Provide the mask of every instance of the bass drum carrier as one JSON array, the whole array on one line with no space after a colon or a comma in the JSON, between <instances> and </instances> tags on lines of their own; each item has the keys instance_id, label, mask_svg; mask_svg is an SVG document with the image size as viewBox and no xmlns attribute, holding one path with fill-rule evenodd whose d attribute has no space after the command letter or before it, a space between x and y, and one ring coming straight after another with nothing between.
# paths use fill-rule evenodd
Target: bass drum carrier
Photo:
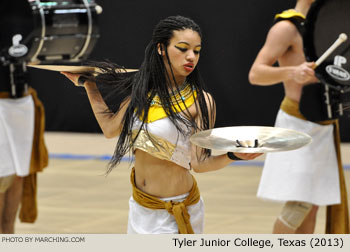
<instances>
[{"instance_id":1,"label":"bass drum carrier","mask_svg":"<svg viewBox=\"0 0 350 252\"><path fill-rule=\"evenodd\" d=\"M315 69L316 75L321 83L312 85L304 86L302 96L300 102L300 109L303 115L308 119L312 121L319 121L338 118L343 115L344 105L349 103L350 79L350 43L348 39L338 47ZM339 35L343 33L350 37L350 0L317 0L312 4L305 21L303 38L304 44L304 51L308 61L316 61L337 39Z\"/></svg>"}]
</instances>

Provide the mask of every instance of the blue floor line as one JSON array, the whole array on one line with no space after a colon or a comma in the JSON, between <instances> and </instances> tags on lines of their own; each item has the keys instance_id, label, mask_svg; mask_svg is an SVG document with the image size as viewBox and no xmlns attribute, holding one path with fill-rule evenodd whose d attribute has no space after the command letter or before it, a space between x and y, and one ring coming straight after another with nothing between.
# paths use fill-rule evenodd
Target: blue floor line
<instances>
[{"instance_id":1,"label":"blue floor line","mask_svg":"<svg viewBox=\"0 0 350 252\"><path fill-rule=\"evenodd\" d=\"M82 155L76 154L57 154L51 153L50 152L49 157L55 159L77 160L101 160L108 161L111 159L111 155L88 155L80 154ZM264 163L263 161L238 161L231 163L230 166L238 166L236 165L243 166L259 166L263 167ZM123 156L122 161L131 161L134 159L129 157L124 157ZM350 169L350 164L343 164L344 169Z\"/></svg>"},{"instance_id":2,"label":"blue floor line","mask_svg":"<svg viewBox=\"0 0 350 252\"><path fill-rule=\"evenodd\" d=\"M110 160L111 158L111 156L109 155L93 155L75 154L51 154L53 153L49 154L49 157L55 159L59 159L76 160L93 160L91 159L100 160Z\"/></svg>"}]
</instances>

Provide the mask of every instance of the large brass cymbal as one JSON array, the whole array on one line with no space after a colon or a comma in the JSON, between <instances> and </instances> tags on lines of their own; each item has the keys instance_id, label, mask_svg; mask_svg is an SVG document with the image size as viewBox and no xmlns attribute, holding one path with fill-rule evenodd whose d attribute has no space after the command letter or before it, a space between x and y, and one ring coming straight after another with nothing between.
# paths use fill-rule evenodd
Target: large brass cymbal
<instances>
[{"instance_id":1,"label":"large brass cymbal","mask_svg":"<svg viewBox=\"0 0 350 252\"><path fill-rule=\"evenodd\" d=\"M309 144L312 140L309 135L301 132L289 129L274 127L250 126L235 126L231 127L216 128L209 130L199 132L191 136L190 140L194 144L200 147L218 151L248 153L261 153L272 152L287 151L297 149Z\"/></svg>"}]
</instances>

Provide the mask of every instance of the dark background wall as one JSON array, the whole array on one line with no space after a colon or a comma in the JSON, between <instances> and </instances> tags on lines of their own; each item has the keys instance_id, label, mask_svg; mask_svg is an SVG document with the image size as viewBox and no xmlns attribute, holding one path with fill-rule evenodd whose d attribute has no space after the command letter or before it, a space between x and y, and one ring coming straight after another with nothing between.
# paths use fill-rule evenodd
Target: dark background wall
<instances>
[{"instance_id":1,"label":"dark background wall","mask_svg":"<svg viewBox=\"0 0 350 252\"><path fill-rule=\"evenodd\" d=\"M258 51L264 42L266 34L272 22L274 14L294 6L295 0L258 0L230 1L231 8L228 1L179 0L175 1L153 0L148 1L138 0L117 1L113 0L96 0L103 8L103 13L99 16L100 38L90 58L96 60L109 59L128 68L137 68L143 59L144 49L151 38L153 28L158 21L166 16L179 14L193 18L201 27L203 31L203 47L199 67L206 83L217 102L217 120L216 127L240 125L257 125L272 126L280 103L283 97L282 85L276 85L268 87L251 86L248 82L248 71ZM61 75L55 72L30 69L31 85L36 88L46 108L46 130L54 131L101 132L91 111L84 89L75 87ZM341 133L343 141L350 141L350 133L346 130L350 125L349 114L341 117Z\"/></svg>"}]
</instances>

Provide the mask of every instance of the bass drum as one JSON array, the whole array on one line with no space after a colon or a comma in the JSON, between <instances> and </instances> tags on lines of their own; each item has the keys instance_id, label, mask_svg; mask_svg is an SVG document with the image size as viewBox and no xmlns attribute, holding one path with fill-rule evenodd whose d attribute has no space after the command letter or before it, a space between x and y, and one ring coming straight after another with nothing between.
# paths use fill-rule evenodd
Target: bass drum
<instances>
[{"instance_id":1,"label":"bass drum","mask_svg":"<svg viewBox=\"0 0 350 252\"><path fill-rule=\"evenodd\" d=\"M304 41L304 50L308 61L315 61L331 46L341 33L345 33L350 39L350 2L349 0L317 0L312 5L307 15L305 26L305 33L303 37ZM342 44L319 66L315 69L317 77L324 83L339 89L346 89L350 88L350 40L348 39Z\"/></svg>"},{"instance_id":2,"label":"bass drum","mask_svg":"<svg viewBox=\"0 0 350 252\"><path fill-rule=\"evenodd\" d=\"M37 0L1 0L0 5L0 38L0 46L1 50L0 55L3 61L18 62L43 63L48 64L53 63L76 62L86 59L91 52L97 41L99 34L97 24L97 17L101 9L93 0L58 0L54 1L50 0L43 1Z\"/></svg>"},{"instance_id":3,"label":"bass drum","mask_svg":"<svg viewBox=\"0 0 350 252\"><path fill-rule=\"evenodd\" d=\"M349 39L344 42L318 66L315 70L317 78L322 82L320 84L308 85L303 88L302 95L300 101L300 111L309 121L320 121L338 118L343 115L344 105L349 100L350 82L350 45ZM316 61L338 38L340 34L344 33L350 38L350 0L317 0L312 5L307 15L304 25L303 42L304 40L304 50L307 61Z\"/></svg>"}]
</instances>

